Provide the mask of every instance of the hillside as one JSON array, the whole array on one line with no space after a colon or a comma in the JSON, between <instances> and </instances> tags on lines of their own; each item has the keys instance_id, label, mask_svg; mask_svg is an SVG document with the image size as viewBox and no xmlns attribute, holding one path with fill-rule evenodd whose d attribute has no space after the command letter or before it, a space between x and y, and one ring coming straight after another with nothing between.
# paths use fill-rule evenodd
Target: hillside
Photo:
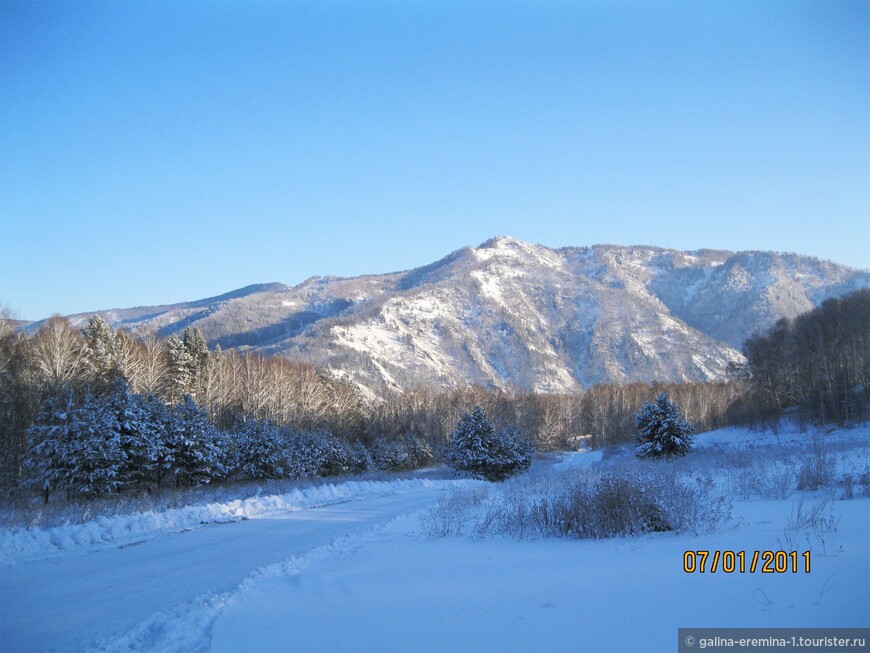
<instances>
[{"instance_id":1,"label":"hillside","mask_svg":"<svg viewBox=\"0 0 870 653\"><path fill-rule=\"evenodd\" d=\"M164 336L192 326L200 329L212 346L252 350L327 367L349 376L372 391L430 384L451 387L468 383L549 391L570 391L599 382L710 380L723 379L730 363L741 362L740 345L749 336L783 317L793 317L832 297L870 285L870 273L805 256L770 252L680 251L651 247L594 246L553 249L499 236L473 248L463 248L430 265L403 272L350 278L314 277L292 288L278 283L251 286L213 298L175 305L104 311L100 313L112 325L136 330L155 329ZM71 316L73 323L82 324L91 314Z\"/></svg>"}]
</instances>

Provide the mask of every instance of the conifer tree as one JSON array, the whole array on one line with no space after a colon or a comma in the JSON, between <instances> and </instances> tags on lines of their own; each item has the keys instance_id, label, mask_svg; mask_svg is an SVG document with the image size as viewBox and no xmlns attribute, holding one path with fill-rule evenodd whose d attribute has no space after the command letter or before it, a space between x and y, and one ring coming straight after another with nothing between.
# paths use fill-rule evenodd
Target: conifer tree
<instances>
[{"instance_id":1,"label":"conifer tree","mask_svg":"<svg viewBox=\"0 0 870 653\"><path fill-rule=\"evenodd\" d=\"M195 486L205 484L222 477L225 472L218 431L211 423L204 412L199 408L190 396L186 395L180 404L173 408L168 424L169 431L167 435L168 445L171 451L177 486Z\"/></svg>"},{"instance_id":2,"label":"conifer tree","mask_svg":"<svg viewBox=\"0 0 870 653\"><path fill-rule=\"evenodd\" d=\"M191 391L193 384L193 358L182 340L174 334L167 339L167 349L169 361L168 380L170 398L173 402L181 400L183 396Z\"/></svg>"},{"instance_id":3,"label":"conifer tree","mask_svg":"<svg viewBox=\"0 0 870 653\"><path fill-rule=\"evenodd\" d=\"M120 377L121 373L119 359L119 344L117 335L103 318L98 315L94 315L81 330L86 349L85 357L91 368L95 380L104 387L110 387L115 380Z\"/></svg>"},{"instance_id":4,"label":"conifer tree","mask_svg":"<svg viewBox=\"0 0 870 653\"><path fill-rule=\"evenodd\" d=\"M693 442L692 434L694 430L681 415L676 404L669 400L666 393L660 393L656 401L647 403L635 417L638 434L636 451L637 457L667 457L684 455L691 449Z\"/></svg>"},{"instance_id":5,"label":"conifer tree","mask_svg":"<svg viewBox=\"0 0 870 653\"><path fill-rule=\"evenodd\" d=\"M528 469L531 463L534 449L530 443L522 439L510 429L502 428L497 431L481 407L476 405L471 413L465 414L451 435L449 447L446 457L447 465L457 471L468 473L475 477L491 481L502 481L514 474Z\"/></svg>"}]
</instances>

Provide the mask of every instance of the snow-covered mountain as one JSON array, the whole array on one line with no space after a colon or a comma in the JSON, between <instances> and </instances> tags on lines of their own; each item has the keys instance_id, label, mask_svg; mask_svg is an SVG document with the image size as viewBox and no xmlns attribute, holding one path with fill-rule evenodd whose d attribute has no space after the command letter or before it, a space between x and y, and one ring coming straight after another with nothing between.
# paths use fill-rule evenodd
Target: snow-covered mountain
<instances>
[{"instance_id":1,"label":"snow-covered mountain","mask_svg":"<svg viewBox=\"0 0 870 653\"><path fill-rule=\"evenodd\" d=\"M328 367L373 391L433 384L446 387L475 383L487 386L527 388L539 391L570 391L604 381L711 380L723 378L730 363L741 361L740 344L750 335L784 317L792 317L830 298L870 285L870 273L805 256L769 252L681 251L651 247L597 246L556 250L506 237L496 237L475 248L463 248L430 265L404 272L351 278L314 277L293 288L278 283L250 286L218 297L183 304L101 312L110 324L135 329L153 328L166 335L195 325L214 346L249 349ZM71 317L78 324L90 314Z\"/></svg>"}]
</instances>

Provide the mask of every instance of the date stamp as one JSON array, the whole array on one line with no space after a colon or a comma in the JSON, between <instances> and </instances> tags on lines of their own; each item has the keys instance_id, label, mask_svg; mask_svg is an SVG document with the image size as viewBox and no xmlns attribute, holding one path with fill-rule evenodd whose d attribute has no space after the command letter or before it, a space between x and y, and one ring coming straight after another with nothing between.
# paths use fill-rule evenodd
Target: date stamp
<instances>
[{"instance_id":1,"label":"date stamp","mask_svg":"<svg viewBox=\"0 0 870 653\"><path fill-rule=\"evenodd\" d=\"M697 550L684 552L683 561L683 569L685 573L775 573L779 574L792 573L811 573L811 551L800 553L796 551L767 551Z\"/></svg>"}]
</instances>

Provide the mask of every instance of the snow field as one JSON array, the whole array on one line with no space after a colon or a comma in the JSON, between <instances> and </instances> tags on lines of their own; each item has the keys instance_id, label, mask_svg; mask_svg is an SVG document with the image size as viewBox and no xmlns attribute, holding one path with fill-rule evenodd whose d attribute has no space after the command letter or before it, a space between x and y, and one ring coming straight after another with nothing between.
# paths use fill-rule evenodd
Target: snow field
<instances>
[{"instance_id":1,"label":"snow field","mask_svg":"<svg viewBox=\"0 0 870 653\"><path fill-rule=\"evenodd\" d=\"M0 532L0 543L17 536L22 540L3 560L29 579L31 558L52 558L65 552L99 550L149 538L149 543L114 553L138 555L152 577L166 554L184 549L220 564L216 554L225 539L245 547L240 573L227 583L209 561L208 582L157 607L138 611L128 625L95 632L81 641L105 638L80 651L332 651L424 653L434 651L674 651L678 627L863 627L870 621L870 490L870 427L811 434L788 428L777 434L731 429L696 436L696 447L687 457L664 463L636 461L631 448L564 455L556 464L503 484L438 480L356 481L152 513L116 517L55 529ZM712 532L675 531L605 539L544 538L530 530L518 539L475 526L490 507L534 497L525 488L558 489L566 478L659 469L690 478L707 477L731 505L731 520ZM682 569L685 551L774 551L782 549L811 552L811 573L687 573ZM275 538L285 529L279 522L301 518L329 535L305 540L293 533L278 547ZM826 484L814 491L798 490L801 468L821 460L829 467ZM55 565L98 563L112 551L89 556L69 556L37 563L45 574ZM377 501L402 504L374 520L364 514ZM171 535L203 524L259 518L253 521ZM249 562L253 545L282 555ZM49 531L71 538L67 548L51 543ZM107 539L92 539L111 525L119 530ZM145 591L166 593L166 579L154 578L158 588ZM304 509L338 503L347 504L309 513ZM443 528L433 528L433 513L444 516ZM845 491L844 477L854 478L851 494ZM777 482L750 483L759 474ZM147 525L128 525L140 517Z\"/></svg>"},{"instance_id":2,"label":"snow field","mask_svg":"<svg viewBox=\"0 0 870 653\"><path fill-rule=\"evenodd\" d=\"M474 540L469 538L425 539L408 521L392 540L371 541L342 556L325 558L316 565L252 582L227 603L212 627L210 649L214 653L229 653L240 650L275 651L434 652L464 650L503 652L674 651L678 627L865 627L868 616L868 499L840 504L840 547L836 554L813 553L811 574L684 573L683 556L686 550L777 550L790 505L784 501L740 505L740 526L728 532L700 537L663 535L609 540Z\"/></svg>"},{"instance_id":3,"label":"snow field","mask_svg":"<svg viewBox=\"0 0 870 653\"><path fill-rule=\"evenodd\" d=\"M793 470L785 497L757 497L733 501L731 520L716 532L701 535L669 532L595 540L528 538L519 541L492 534L483 536L468 525L482 515L479 508L510 489L510 484L460 489L440 502L457 518L444 530L432 529L432 509L394 523L371 540L359 539L354 547L287 574L265 575L251 581L227 603L214 622L206 650L223 653L241 650L275 651L431 652L461 650L510 652L543 651L674 651L678 627L865 627L870 619L870 497L843 500L838 474L867 469L868 428L825 433L826 454L837 461L829 486L814 492L797 491L797 468L819 454L812 446L813 435L792 430L771 438L737 428L698 437L697 453L675 463L687 475L701 469L716 478L719 490L730 491L728 464L741 465L766 450L765 464ZM811 573L684 572L685 551L744 551L750 560L754 551L787 550L810 551ZM602 461L600 453L566 455L558 465L561 474L631 466L630 455Z\"/></svg>"},{"instance_id":4,"label":"snow field","mask_svg":"<svg viewBox=\"0 0 870 653\"><path fill-rule=\"evenodd\" d=\"M217 618L227 607L247 600L251 594L257 595L262 585L273 579L287 579L303 573L313 565L350 554L365 546L387 541L395 537L395 533L408 531L408 524L413 523L414 515L396 518L361 534L338 538L329 545L318 547L303 555L294 556L283 562L266 566L253 572L233 591L201 596L191 602L178 606L172 610L154 614L129 632L93 643L91 651L103 653L132 653L142 651L159 651L163 653L178 653L210 650L211 631ZM241 645L240 650L257 650Z\"/></svg>"},{"instance_id":5,"label":"snow field","mask_svg":"<svg viewBox=\"0 0 870 653\"><path fill-rule=\"evenodd\" d=\"M224 502L190 506L158 512L153 511L99 518L83 524L69 524L45 529L35 528L0 531L0 565L4 566L90 547L117 546L149 539L161 534L177 532L210 524L262 517L289 511L301 510L348 501L358 500L421 488L444 489L455 486L457 482L448 480L407 479L391 481L349 481L337 484L325 484L299 489L280 495L258 496Z\"/></svg>"}]
</instances>

